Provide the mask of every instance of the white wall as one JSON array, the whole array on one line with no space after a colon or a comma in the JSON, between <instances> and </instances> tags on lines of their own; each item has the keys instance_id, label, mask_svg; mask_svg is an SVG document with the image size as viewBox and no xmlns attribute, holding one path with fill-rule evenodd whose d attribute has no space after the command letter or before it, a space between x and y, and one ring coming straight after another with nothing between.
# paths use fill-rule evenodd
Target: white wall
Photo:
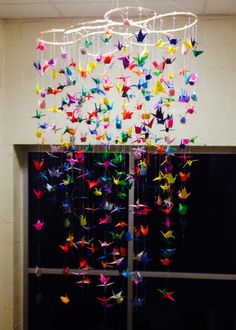
<instances>
[{"instance_id":1,"label":"white wall","mask_svg":"<svg viewBox=\"0 0 236 330\"><path fill-rule=\"evenodd\" d=\"M21 270L21 263L22 229L19 223L19 214L23 209L21 204L22 198L21 176L22 172L20 159L16 157L13 145L35 144L37 141L34 135L35 126L32 122L31 116L34 111L37 100L33 91L37 80L32 64L35 58L35 36L38 32L55 26L59 27L74 24L76 20L40 20L14 21L0 21L0 171L0 285L0 329L9 330L17 328L20 319L14 318L14 309L19 312L22 302L19 293L20 278L16 272ZM235 85L236 67L236 16L231 16L200 17L198 32L199 47L205 50L205 54L200 57L198 63L198 70L200 77L198 92L199 96L199 101L197 105L197 112L190 128L192 134L198 136L196 145L221 146L236 146L236 131L235 127L236 119ZM14 183L13 177L14 168L16 174ZM50 143L55 141L46 141Z\"/></svg>"}]
</instances>

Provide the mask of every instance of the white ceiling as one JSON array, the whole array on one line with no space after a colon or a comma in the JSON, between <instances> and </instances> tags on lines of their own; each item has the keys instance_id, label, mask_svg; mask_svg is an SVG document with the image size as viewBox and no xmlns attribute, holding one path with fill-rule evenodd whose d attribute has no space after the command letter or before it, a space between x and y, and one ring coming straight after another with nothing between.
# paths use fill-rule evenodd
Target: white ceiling
<instances>
[{"instance_id":1,"label":"white ceiling","mask_svg":"<svg viewBox=\"0 0 236 330\"><path fill-rule=\"evenodd\" d=\"M83 17L102 17L106 11L116 7L133 6L139 6L153 9L160 13L176 11L189 11L199 15L202 14L236 14L236 0L172 0L174 1L166 0L89 0L0 0L0 18L7 19L34 18L62 18Z\"/></svg>"}]
</instances>

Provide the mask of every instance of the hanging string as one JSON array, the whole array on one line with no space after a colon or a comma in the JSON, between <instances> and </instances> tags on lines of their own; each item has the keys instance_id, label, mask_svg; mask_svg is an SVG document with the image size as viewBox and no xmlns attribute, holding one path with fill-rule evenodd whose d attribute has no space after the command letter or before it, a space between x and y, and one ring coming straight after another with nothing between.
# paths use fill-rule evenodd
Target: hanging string
<instances>
[{"instance_id":1,"label":"hanging string","mask_svg":"<svg viewBox=\"0 0 236 330\"><path fill-rule=\"evenodd\" d=\"M134 176L132 181L135 186L135 203L149 204L147 188L149 182L150 170L149 165L151 154L149 144L161 152L155 160L155 167L159 161L158 167L154 169L155 176L161 176L159 187L153 190L158 200L157 209L171 207L175 200L176 186L165 178L167 173L175 176L175 169L171 171L174 164L172 154L167 152L167 148L171 148L171 134L172 126L165 125L169 116L175 113L166 105L169 88L171 70L176 69L177 61L172 65L170 57L173 61L174 53L168 53L167 40L157 54L157 68L154 72L154 66L150 58L143 62L134 58L132 53L135 49L139 51L139 58L145 51L149 52L149 46L145 46L145 43L131 43L129 50L125 49L126 56L130 56L130 62L127 71L119 70L123 81L120 86L119 97L114 99L115 111L110 112L108 105L113 105L113 100L108 99L110 94L102 87L104 77L108 79L113 63L120 62L116 59L124 53L114 54L114 59L109 63L104 62L105 57L100 44L103 32L99 26L95 28L95 34L91 34L91 28L87 27L82 30L92 42L93 53L98 55L102 52L101 58L95 58L94 63L98 66L97 71L85 80L91 73L87 71L90 55L87 49L82 53L83 44L78 55L79 66L78 72L81 90L76 90L75 95L72 94L76 88L69 84L65 87L65 93L61 92L62 99L65 104L62 111L66 118L66 127L61 136L64 142L66 159L64 163L72 162L71 169L63 169L64 190L61 192L62 202L70 204L63 208L64 216L70 218L70 225L65 230L65 242L73 242L73 235L78 241L79 250L74 246L82 270L82 261L96 264L101 262L87 256L87 248L93 248L90 242L83 243L88 247L81 246L81 241L89 241L93 236L93 232L87 231L78 223L77 218L73 214L74 209L87 217L87 227L96 226L101 239L112 244L113 249L121 250L122 244L127 244L118 237L123 231L113 226L126 215L126 202L120 198L121 194L128 194L128 188L117 186L113 180L124 181L122 175L118 175L116 171L126 172L127 163L125 154L127 145L134 143L138 145L142 142L146 147L140 158L135 160ZM134 251L136 255L143 251L148 258L148 244L144 229L152 224L148 214L136 211L140 207L136 204L133 209L134 215L134 226L132 234L135 240L134 245ZM75 166L77 154L82 149L77 149L75 145L77 141L78 133L85 133L79 131L79 120L85 124L80 126L82 130L86 125L87 131L93 132L91 139L93 146L90 154L87 148L85 163ZM69 79L70 74L74 76L74 64L70 62L75 59L78 51L77 43L65 45L68 55L65 61L66 67L61 70L63 79ZM125 121L124 113L132 108L136 100L144 103L142 108L134 112L132 120L139 125L139 130L133 134L134 127L130 127L129 121ZM111 248L103 247L99 238L94 243L101 251L98 258L103 258L105 266L110 264L111 257L115 262L118 258L110 253ZM152 24L153 30L159 23L160 29L147 37L148 42L154 42L156 37L160 39L166 37L162 32L166 22L163 17L157 22L156 16ZM163 250L174 247L171 232L170 237L164 237L165 226L161 223L160 228L163 232L161 233ZM148 66L152 66L149 71L156 74L155 80L159 85L159 90L153 92L151 83L146 79ZM130 27L137 28L128 22L125 27L118 26L118 31L127 33L118 37L125 43L129 43L129 37L128 32ZM174 37L179 37L178 30L177 14L172 17L170 30ZM50 55L55 59L58 55L56 44L56 31L53 31L53 46L49 47ZM69 113L78 108L82 108L78 120L73 121L67 126L67 120L71 120ZM73 189L76 183L80 184L79 193L88 196L88 199L79 199L79 207ZM122 160L115 169L110 166L114 158L113 150L122 155ZM141 269L146 270L147 266L144 260L135 260L134 271ZM112 181L109 185L112 193L104 192L104 185L101 181L101 174L107 180ZM109 217L111 226L99 226L98 222L100 216ZM139 21L143 21L145 17L149 17L150 11L143 9L138 9ZM70 266L73 259L73 248L65 254L66 266ZM92 169L91 179L86 177L77 180L77 166L80 174ZM120 128L116 130L113 124L115 115L124 118ZM156 133L161 136L163 131L165 147L158 149L157 145L158 141ZM167 219L167 215L162 214L162 218L171 222L167 229L171 231L175 228L174 219ZM190 33L185 26L184 37L188 38L197 32L192 27ZM158 121L159 117L152 111L157 108L163 113L162 123ZM103 120L105 116L109 117L110 130L105 130ZM112 53L113 41L104 43L107 52ZM193 60L183 57L184 66L189 64L192 73ZM71 35L63 36L62 40L66 42L76 37L76 32ZM124 19L130 20L130 12L129 7L124 10ZM153 119L157 120L155 130L150 126L152 115L156 115ZM97 180L96 190L89 186L89 180ZM135 295L137 299L141 293L141 287L135 287ZM69 288L68 277L65 281L66 295ZM83 105L81 101L87 101L92 94L93 100ZM188 91L192 89L183 82L182 87ZM115 137L109 140L104 136L109 133ZM96 196L95 192L101 189L102 197ZM108 296L108 289L104 287L103 292L104 296ZM95 110L91 104L100 100ZM104 304L104 325L106 322L106 309ZM145 93L150 92L150 98L145 99ZM165 280L165 288L169 288L169 281ZM101 71L105 70L105 76L100 78ZM96 213L91 208L98 208L100 212ZM185 113L189 104L184 103ZM99 135L103 129L104 139ZM157 105L150 102L151 96ZM167 189L161 188L162 184L167 185ZM110 145L118 143L115 147L111 149ZM112 209L106 209L106 205L111 205ZM124 92L125 87L129 88L128 93ZM122 97L121 103L117 102L120 96ZM44 79L45 84L48 80L47 75ZM84 78L80 72L85 71ZM169 272L170 267L163 268ZM161 124L163 125L163 130L159 129ZM123 77L124 74L132 78ZM104 98L108 98L107 105ZM189 26L192 19L189 17ZM90 88L91 83L95 88ZM133 95L138 98L133 100ZM82 90L86 85L86 91ZM62 58L59 63L63 64ZM159 66L161 61L163 67ZM143 84L148 87L139 86ZM144 297L146 292L144 288ZM66 179L69 183L65 183Z\"/></svg>"}]
</instances>

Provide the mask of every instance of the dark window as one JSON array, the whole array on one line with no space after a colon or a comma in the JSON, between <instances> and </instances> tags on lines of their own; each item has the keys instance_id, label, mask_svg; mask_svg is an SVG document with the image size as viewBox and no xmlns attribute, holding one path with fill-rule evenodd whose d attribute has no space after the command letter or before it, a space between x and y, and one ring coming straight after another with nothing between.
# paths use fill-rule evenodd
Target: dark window
<instances>
[{"instance_id":1,"label":"dark window","mask_svg":"<svg viewBox=\"0 0 236 330\"><path fill-rule=\"evenodd\" d=\"M167 283L164 279L149 278L145 280L145 303L143 307L134 311L134 329L137 330L201 330L220 330L224 329L231 330L235 330L236 320L236 306L235 302L236 288L235 282L227 281L221 281L211 280L213 281L173 279L169 285L168 291L174 291L173 296L177 303L162 298L158 289L166 287Z\"/></svg>"},{"instance_id":2,"label":"dark window","mask_svg":"<svg viewBox=\"0 0 236 330\"><path fill-rule=\"evenodd\" d=\"M71 299L69 305L62 304L58 296L58 293L64 294L65 286L64 276L58 275L43 275L40 279L40 288L38 279L33 274L28 277L29 293L28 310L29 318L28 329L37 330L97 330L107 328L107 329L122 330L126 329L126 303L116 304L111 308L104 311L103 307L97 302L96 297L101 295L101 288L95 287L98 283L97 276L92 276L92 285L82 286L74 283L77 281L76 276L69 276L66 285L70 288L68 293ZM126 281L120 277L117 277L113 289L116 293L122 287L124 296L127 296L126 289Z\"/></svg>"},{"instance_id":3,"label":"dark window","mask_svg":"<svg viewBox=\"0 0 236 330\"><path fill-rule=\"evenodd\" d=\"M210 273L236 274L236 246L235 242L236 222L236 208L234 207L236 199L236 155L232 154L199 154L192 157L199 161L192 165L190 180L186 183L187 189L191 194L188 200L188 210L187 215L183 218L178 212L178 202L177 191L175 191L174 203L175 203L170 219L173 224L175 235L175 239L172 247L177 249L173 258L173 262L169 266L168 270L177 272ZM150 257L151 261L144 265L138 262L134 265L136 269L158 271L167 270L160 264L161 252L161 248L163 248L163 240L159 230L163 230L163 224L165 217L160 207L156 205L156 200L159 193L159 186L152 182L159 170L159 164L164 160L159 155L153 155L150 159L150 166L146 176L142 177L136 182L135 189L135 195L150 206L152 210L146 217L135 216L135 223L148 224L149 228L149 234L144 244L139 241L135 242L135 255L145 247ZM172 162L175 164L177 174L180 167L178 154Z\"/></svg>"},{"instance_id":4,"label":"dark window","mask_svg":"<svg viewBox=\"0 0 236 330\"><path fill-rule=\"evenodd\" d=\"M119 235L123 232L121 228L114 229L114 225L120 218L128 219L128 186L123 189L123 195L116 194L116 188L113 184L112 193L104 193L100 196L93 195L94 189L88 189L88 182L102 178L107 181L107 188L108 190L112 179L117 176L116 171L122 171L128 173L129 169L129 162L127 154L122 154L122 164L110 168L106 170L97 163L104 162L104 155L100 153L87 153L84 162L73 167L73 170L64 170L68 165L65 155L58 153L51 157L46 153L29 153L29 267L59 268L60 269L68 265L72 268L78 268L79 264L79 258L87 258L91 267L101 269L101 262L96 260L95 256L90 256L89 251L84 255L74 249L65 254L60 247L64 243L67 236L73 231L75 243L84 236L87 241L94 239L104 241L111 241L112 237L110 233L112 230ZM112 223L105 225L99 225L99 219L105 218L106 214L105 207L98 209L98 205L103 206L105 200L109 200L109 203L122 207L120 211L112 213ZM44 169L40 173L34 169L34 160L44 160ZM35 230L34 225L40 216L44 224L45 230L40 231L40 234ZM33 189L45 191L45 194L39 202L33 193ZM56 176L50 177L48 169L52 171L56 169L63 174L58 178ZM86 224L81 225L81 216L86 217ZM70 184L66 185L60 184L64 180L71 180ZM122 240L123 247L127 249L127 242ZM47 185L51 186L51 192L48 191ZM120 247L119 240L114 242ZM113 158L115 154L111 154L108 158ZM86 173L84 179L81 177ZM39 175L43 176L39 180Z\"/></svg>"},{"instance_id":5,"label":"dark window","mask_svg":"<svg viewBox=\"0 0 236 330\"><path fill-rule=\"evenodd\" d=\"M158 174L163 157L156 154L150 154L149 165L146 175L136 176L132 187L126 188L120 196L114 189L108 198L110 203L123 207L120 212L113 214L113 225L98 226L98 221L106 215L105 209L93 210L99 203L101 207L108 196L96 196L88 187L88 180L94 180L98 177L105 179L116 177L116 171L129 172L130 168L134 169L138 161L132 159L132 151L123 154L118 149L117 154L122 154L122 162L116 167L103 168L100 164L108 157L102 153L88 152L84 161L72 170L66 170L67 163L65 154L57 153L53 156L44 152L29 152L28 161L29 220L28 227L28 330L54 330L66 329L97 330L101 329L128 330L127 324L133 324L133 329L198 330L234 330L236 325L235 281L224 280L218 281L214 279L214 274L236 274L236 247L235 243L236 221L236 154L194 154L193 158L199 160L191 166L191 179L186 183L187 189L191 194L188 200L188 213L182 218L178 211L178 189L175 193L173 211L170 217L173 224L175 239L170 247L177 249L168 268L161 264L163 241L160 231L165 220L165 216L156 202L160 188L152 181ZM104 241L113 239L110 233L116 223L124 218L129 226L124 231L132 230L132 226L149 226L149 235L137 240L131 231L132 241L115 239L116 248L122 247L127 250L127 254L120 268L113 269L109 276L115 276L114 293L123 290L124 302L104 310L95 297L102 296L99 286L98 272L102 271L100 252L96 259L85 249L73 249L68 253L64 253L60 247L73 229L74 241L79 241L83 235L89 240L94 238ZM91 285L77 285L77 275L64 276L62 270L68 266L72 269L78 269L85 258L94 270L91 276ZM119 272L127 269L127 263L130 271L140 271L143 277L140 285L132 287L132 282L123 276L119 276ZM145 215L139 215L129 206L131 194L134 204L138 199L152 210ZM194 279L166 278L164 273L162 279L160 273L166 272L195 273ZM72 180L69 185L60 186L58 178L49 174L48 169L61 169L64 180ZM132 258L142 251L147 252L147 262L141 262L134 258L133 263L127 258ZM172 293L176 302L161 298L161 292L164 288ZM44 222L45 229L38 233L33 226L39 218ZM43 160L45 170L36 171L33 160ZM177 154L172 160L177 174L182 165ZM39 204L32 189L46 191ZM66 291L70 296L70 303L66 305L61 303L60 298ZM141 306L133 306L133 315L129 314L131 303L140 298ZM33 273L36 266L44 268L42 276L38 277ZM81 215L86 216L86 227L91 228L88 232L81 224ZM210 274L209 280L197 279L200 273ZM115 233L119 235L124 230L118 228ZM80 178L87 172L85 179ZM114 158L114 152L109 156Z\"/></svg>"}]
</instances>

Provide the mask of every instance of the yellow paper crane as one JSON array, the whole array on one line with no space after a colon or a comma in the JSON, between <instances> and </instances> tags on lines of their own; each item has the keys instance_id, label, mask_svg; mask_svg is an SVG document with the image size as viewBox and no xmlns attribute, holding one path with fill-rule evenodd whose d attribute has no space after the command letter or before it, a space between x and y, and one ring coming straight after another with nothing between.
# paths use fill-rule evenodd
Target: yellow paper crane
<instances>
[{"instance_id":1,"label":"yellow paper crane","mask_svg":"<svg viewBox=\"0 0 236 330\"><path fill-rule=\"evenodd\" d=\"M153 93L157 95L164 92L165 91L164 87L160 81L158 79L158 82L157 80L153 89Z\"/></svg>"},{"instance_id":2,"label":"yellow paper crane","mask_svg":"<svg viewBox=\"0 0 236 330\"><path fill-rule=\"evenodd\" d=\"M175 236L173 234L173 230L169 230L165 233L162 231L160 231L164 238L166 239L170 239L171 238L175 239Z\"/></svg>"},{"instance_id":3,"label":"yellow paper crane","mask_svg":"<svg viewBox=\"0 0 236 330\"><path fill-rule=\"evenodd\" d=\"M67 304L71 301L70 300L67 295L63 296L60 296L60 301L61 299L62 303Z\"/></svg>"},{"instance_id":4,"label":"yellow paper crane","mask_svg":"<svg viewBox=\"0 0 236 330\"><path fill-rule=\"evenodd\" d=\"M155 44L156 47L159 48L163 48L165 44L162 39L159 39Z\"/></svg>"},{"instance_id":5,"label":"yellow paper crane","mask_svg":"<svg viewBox=\"0 0 236 330\"><path fill-rule=\"evenodd\" d=\"M86 216L81 214L79 218L80 220L80 225L83 227L87 225L87 221Z\"/></svg>"},{"instance_id":6,"label":"yellow paper crane","mask_svg":"<svg viewBox=\"0 0 236 330\"><path fill-rule=\"evenodd\" d=\"M185 187L183 188L179 191L178 195L180 199L187 199L190 195L192 193L188 193Z\"/></svg>"}]
</instances>

